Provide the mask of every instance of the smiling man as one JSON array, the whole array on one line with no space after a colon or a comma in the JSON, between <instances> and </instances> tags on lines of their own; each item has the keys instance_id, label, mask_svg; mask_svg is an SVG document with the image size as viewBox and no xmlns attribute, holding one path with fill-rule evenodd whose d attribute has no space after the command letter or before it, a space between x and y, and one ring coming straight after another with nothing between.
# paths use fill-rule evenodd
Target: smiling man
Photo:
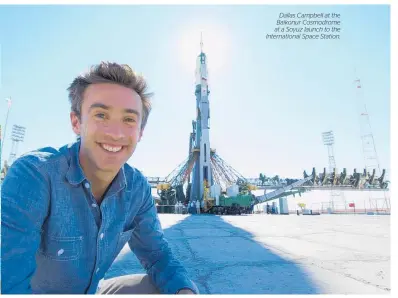
<instances>
[{"instance_id":1,"label":"smiling man","mask_svg":"<svg viewBox=\"0 0 398 298\"><path fill-rule=\"evenodd\" d=\"M44 148L24 155L13 163L2 185L1 228L2 293L37 294L57 293L62 294L146 294L164 293L169 294L198 294L198 288L189 278L185 269L173 255L163 233L157 214L149 183L139 171L126 163L133 153L142 136L151 108L150 99L145 80L133 72L130 66L104 62L91 68L89 72L76 78L68 88L71 105L70 117L73 130L78 136L78 142L58 149ZM99 283L114 260L127 242L148 274L127 275L106 280L98 287Z\"/></svg>"}]
</instances>

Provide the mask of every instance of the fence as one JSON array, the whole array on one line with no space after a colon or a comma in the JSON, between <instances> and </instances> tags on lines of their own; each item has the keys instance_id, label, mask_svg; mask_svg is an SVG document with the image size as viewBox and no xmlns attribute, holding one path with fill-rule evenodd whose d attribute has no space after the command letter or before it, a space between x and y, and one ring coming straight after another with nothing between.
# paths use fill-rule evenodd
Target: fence
<instances>
[{"instance_id":1,"label":"fence","mask_svg":"<svg viewBox=\"0 0 398 298\"><path fill-rule=\"evenodd\" d=\"M324 202L314 203L307 207L309 209L314 211L312 212L318 212L321 214L326 214L330 213L335 214L366 214L370 213L377 214L390 214L391 211L390 206L390 198L379 198L377 199L371 199L364 201L356 203L354 201L355 207L350 207L351 202L348 201L344 203L342 202ZM288 211L294 213L297 211Z\"/></svg>"}]
</instances>

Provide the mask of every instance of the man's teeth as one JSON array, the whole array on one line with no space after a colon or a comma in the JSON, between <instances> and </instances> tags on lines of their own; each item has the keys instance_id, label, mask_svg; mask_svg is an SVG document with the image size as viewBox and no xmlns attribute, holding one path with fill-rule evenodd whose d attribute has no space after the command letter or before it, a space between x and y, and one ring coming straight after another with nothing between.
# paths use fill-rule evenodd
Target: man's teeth
<instances>
[{"instance_id":1,"label":"man's teeth","mask_svg":"<svg viewBox=\"0 0 398 298\"><path fill-rule=\"evenodd\" d=\"M121 150L122 146L114 147L108 145L102 144L101 144L104 149L111 152L117 152Z\"/></svg>"}]
</instances>

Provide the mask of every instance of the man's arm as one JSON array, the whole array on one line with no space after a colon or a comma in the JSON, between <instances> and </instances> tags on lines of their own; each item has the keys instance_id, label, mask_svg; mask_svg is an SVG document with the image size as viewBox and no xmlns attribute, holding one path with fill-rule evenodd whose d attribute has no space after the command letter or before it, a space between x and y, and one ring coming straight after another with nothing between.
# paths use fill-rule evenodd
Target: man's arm
<instances>
[{"instance_id":1,"label":"man's arm","mask_svg":"<svg viewBox=\"0 0 398 298\"><path fill-rule=\"evenodd\" d=\"M184 289L179 290L177 293L178 294L195 294L192 290L184 288Z\"/></svg>"},{"instance_id":2,"label":"man's arm","mask_svg":"<svg viewBox=\"0 0 398 298\"><path fill-rule=\"evenodd\" d=\"M34 165L29 160L31 157L23 157L16 161L9 170L2 185L1 193L1 290L3 294L27 294L32 293L30 282L36 268L35 255L40 243L41 236L40 231L48 210L49 200L49 194L46 179Z\"/></svg>"},{"instance_id":3,"label":"man's arm","mask_svg":"<svg viewBox=\"0 0 398 298\"><path fill-rule=\"evenodd\" d=\"M154 283L161 292L167 294L175 294L183 289L189 289L196 293L200 293L195 284L188 278L187 272L182 265L173 255L167 241L164 239L164 235L157 213L155 204L151 194L151 189L149 185L145 184L146 188L143 206L135 218L135 229L132 237L129 241L129 245Z\"/></svg>"}]
</instances>

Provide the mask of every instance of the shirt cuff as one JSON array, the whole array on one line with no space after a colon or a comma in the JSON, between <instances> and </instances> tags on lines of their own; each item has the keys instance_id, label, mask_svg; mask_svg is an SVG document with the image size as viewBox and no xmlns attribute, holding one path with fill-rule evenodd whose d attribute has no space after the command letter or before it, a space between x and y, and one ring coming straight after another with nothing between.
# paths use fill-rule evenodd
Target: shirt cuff
<instances>
[{"instance_id":1,"label":"shirt cuff","mask_svg":"<svg viewBox=\"0 0 398 298\"><path fill-rule=\"evenodd\" d=\"M199 291L197 287L194 282L187 277L188 276L176 274L169 282L165 285L163 290L165 294L175 294L182 289L189 289L196 294L199 294Z\"/></svg>"}]
</instances>

